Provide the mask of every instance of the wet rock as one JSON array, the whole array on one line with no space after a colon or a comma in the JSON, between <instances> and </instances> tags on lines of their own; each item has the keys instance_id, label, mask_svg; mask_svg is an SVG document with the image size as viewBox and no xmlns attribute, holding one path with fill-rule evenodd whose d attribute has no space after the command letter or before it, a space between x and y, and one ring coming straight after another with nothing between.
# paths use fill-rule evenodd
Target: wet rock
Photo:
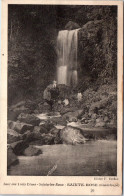
<instances>
[{"instance_id":1,"label":"wet rock","mask_svg":"<svg viewBox=\"0 0 124 196\"><path fill-rule=\"evenodd\" d=\"M82 117L81 116L83 112L82 110L78 110L74 112L69 112L63 115L64 119L65 118L70 122L77 122L78 119Z\"/></svg>"},{"instance_id":2,"label":"wet rock","mask_svg":"<svg viewBox=\"0 0 124 196\"><path fill-rule=\"evenodd\" d=\"M22 139L28 141L30 141L30 137L32 137L32 132L29 130L28 130L22 135Z\"/></svg>"},{"instance_id":3,"label":"wet rock","mask_svg":"<svg viewBox=\"0 0 124 196\"><path fill-rule=\"evenodd\" d=\"M69 21L65 26L66 31L67 30L71 30L80 28L80 26L76 23L72 21Z\"/></svg>"},{"instance_id":4,"label":"wet rock","mask_svg":"<svg viewBox=\"0 0 124 196\"><path fill-rule=\"evenodd\" d=\"M55 136L53 134L49 133L50 134L46 134L42 135L43 139L42 141L44 145L49 145L54 144L54 142Z\"/></svg>"},{"instance_id":5,"label":"wet rock","mask_svg":"<svg viewBox=\"0 0 124 196\"><path fill-rule=\"evenodd\" d=\"M47 114L47 115L53 117L51 116L55 117L59 117L61 115L59 114L61 113L52 111Z\"/></svg>"},{"instance_id":6,"label":"wet rock","mask_svg":"<svg viewBox=\"0 0 124 196\"><path fill-rule=\"evenodd\" d=\"M70 144L74 145L77 144L81 144L85 143L86 139L85 138L81 133L79 129L71 127L72 126L67 126L69 127L66 127L60 131L60 137L62 141L62 143L66 144Z\"/></svg>"},{"instance_id":7,"label":"wet rock","mask_svg":"<svg viewBox=\"0 0 124 196\"><path fill-rule=\"evenodd\" d=\"M11 129L8 129L7 132L7 142L8 144L18 141L22 139L22 136L15 131Z\"/></svg>"},{"instance_id":8,"label":"wet rock","mask_svg":"<svg viewBox=\"0 0 124 196\"><path fill-rule=\"evenodd\" d=\"M11 120L16 120L18 115L23 112L27 112L28 110L27 106L26 108L25 105L25 101L22 101L18 102L18 103L11 106L8 111L8 119Z\"/></svg>"},{"instance_id":9,"label":"wet rock","mask_svg":"<svg viewBox=\"0 0 124 196\"><path fill-rule=\"evenodd\" d=\"M60 112L64 106L62 105L64 104L60 104L57 102L56 101L53 105L53 111L55 111Z\"/></svg>"},{"instance_id":10,"label":"wet rock","mask_svg":"<svg viewBox=\"0 0 124 196\"><path fill-rule=\"evenodd\" d=\"M95 113L94 112L91 116L92 119L96 119L97 118L97 114Z\"/></svg>"},{"instance_id":11,"label":"wet rock","mask_svg":"<svg viewBox=\"0 0 124 196\"><path fill-rule=\"evenodd\" d=\"M109 140L117 140L117 135L115 134L110 134L106 136L106 139Z\"/></svg>"},{"instance_id":12,"label":"wet rock","mask_svg":"<svg viewBox=\"0 0 124 196\"><path fill-rule=\"evenodd\" d=\"M84 118L81 118L80 122L83 124L87 124L89 122L89 118L88 118L82 117Z\"/></svg>"},{"instance_id":13,"label":"wet rock","mask_svg":"<svg viewBox=\"0 0 124 196\"><path fill-rule=\"evenodd\" d=\"M106 115L104 118L104 122L108 122L109 120L109 119Z\"/></svg>"},{"instance_id":14,"label":"wet rock","mask_svg":"<svg viewBox=\"0 0 124 196\"><path fill-rule=\"evenodd\" d=\"M21 107L25 105L25 101L21 101L11 106L11 109L13 109Z\"/></svg>"},{"instance_id":15,"label":"wet rock","mask_svg":"<svg viewBox=\"0 0 124 196\"><path fill-rule=\"evenodd\" d=\"M50 131L51 134L56 136L58 134L59 130L60 129L58 129L54 127L54 129L53 127Z\"/></svg>"},{"instance_id":16,"label":"wet rock","mask_svg":"<svg viewBox=\"0 0 124 196\"><path fill-rule=\"evenodd\" d=\"M40 125L41 130L39 131L42 133L48 133L53 127L54 129L54 124L48 121L44 123L45 124Z\"/></svg>"},{"instance_id":17,"label":"wet rock","mask_svg":"<svg viewBox=\"0 0 124 196\"><path fill-rule=\"evenodd\" d=\"M34 127L33 125L25 123L10 121L8 121L8 128L11 129L15 130L16 131L21 134L25 133L28 129L29 130L32 131Z\"/></svg>"},{"instance_id":18,"label":"wet rock","mask_svg":"<svg viewBox=\"0 0 124 196\"><path fill-rule=\"evenodd\" d=\"M32 146L30 146L24 150L23 155L28 156L36 156L40 154L42 154L42 150L34 147Z\"/></svg>"},{"instance_id":19,"label":"wet rock","mask_svg":"<svg viewBox=\"0 0 124 196\"><path fill-rule=\"evenodd\" d=\"M13 152L17 155L22 155L24 150L29 146L28 143L22 140L12 143L11 142L11 146L13 150Z\"/></svg>"},{"instance_id":20,"label":"wet rock","mask_svg":"<svg viewBox=\"0 0 124 196\"><path fill-rule=\"evenodd\" d=\"M40 132L41 128L40 126L35 126L33 132Z\"/></svg>"},{"instance_id":21,"label":"wet rock","mask_svg":"<svg viewBox=\"0 0 124 196\"><path fill-rule=\"evenodd\" d=\"M54 144L61 144L62 142L60 136L60 130L54 127L54 128L50 130L50 134L53 135L54 140Z\"/></svg>"},{"instance_id":22,"label":"wet rock","mask_svg":"<svg viewBox=\"0 0 124 196\"><path fill-rule=\"evenodd\" d=\"M32 114L28 114L22 113L18 116L18 120L22 122L36 126L40 124L40 119L34 115Z\"/></svg>"},{"instance_id":23,"label":"wet rock","mask_svg":"<svg viewBox=\"0 0 124 196\"><path fill-rule=\"evenodd\" d=\"M18 163L18 159L16 155L14 153L12 148L10 146L7 150L7 168L11 166L13 164L17 164Z\"/></svg>"},{"instance_id":24,"label":"wet rock","mask_svg":"<svg viewBox=\"0 0 124 196\"><path fill-rule=\"evenodd\" d=\"M66 98L63 102L65 106L69 105L69 100L67 99Z\"/></svg>"},{"instance_id":25,"label":"wet rock","mask_svg":"<svg viewBox=\"0 0 124 196\"><path fill-rule=\"evenodd\" d=\"M58 125L66 126L67 124L66 118L62 117L53 117L52 119L51 117L51 122L55 125L60 124Z\"/></svg>"},{"instance_id":26,"label":"wet rock","mask_svg":"<svg viewBox=\"0 0 124 196\"><path fill-rule=\"evenodd\" d=\"M38 110L34 110L34 114L39 114L39 111Z\"/></svg>"},{"instance_id":27,"label":"wet rock","mask_svg":"<svg viewBox=\"0 0 124 196\"><path fill-rule=\"evenodd\" d=\"M96 124L97 123L103 122L103 118L97 118L96 120Z\"/></svg>"},{"instance_id":28,"label":"wet rock","mask_svg":"<svg viewBox=\"0 0 124 196\"><path fill-rule=\"evenodd\" d=\"M96 122L95 127L106 127L106 123L102 121L98 121L100 122Z\"/></svg>"},{"instance_id":29,"label":"wet rock","mask_svg":"<svg viewBox=\"0 0 124 196\"><path fill-rule=\"evenodd\" d=\"M51 106L49 104L45 103L46 104L40 103L39 102L37 109L39 112L39 113L43 113L51 111Z\"/></svg>"},{"instance_id":30,"label":"wet rock","mask_svg":"<svg viewBox=\"0 0 124 196\"><path fill-rule=\"evenodd\" d=\"M116 120L111 120L108 124L107 122L107 126L110 128L117 128L117 124Z\"/></svg>"},{"instance_id":31,"label":"wet rock","mask_svg":"<svg viewBox=\"0 0 124 196\"><path fill-rule=\"evenodd\" d=\"M60 100L58 100L58 104L62 104L62 101Z\"/></svg>"},{"instance_id":32,"label":"wet rock","mask_svg":"<svg viewBox=\"0 0 124 196\"><path fill-rule=\"evenodd\" d=\"M33 131L33 132L28 131L23 134L23 138L25 141L29 143L30 142L37 140L41 140L42 138L42 134L40 133L40 129L36 129L36 127Z\"/></svg>"},{"instance_id":33,"label":"wet rock","mask_svg":"<svg viewBox=\"0 0 124 196\"><path fill-rule=\"evenodd\" d=\"M107 98L103 99L105 100L101 100L97 102L93 103L92 104L90 108L90 111L96 112L94 111L98 110L102 108L105 108L108 103L109 99Z\"/></svg>"},{"instance_id":34,"label":"wet rock","mask_svg":"<svg viewBox=\"0 0 124 196\"><path fill-rule=\"evenodd\" d=\"M40 130L39 130L41 134L45 133L46 135L49 131L50 129L49 126L47 130L45 123L41 125L40 126ZM38 129L39 129L39 128L38 127Z\"/></svg>"},{"instance_id":35,"label":"wet rock","mask_svg":"<svg viewBox=\"0 0 124 196\"><path fill-rule=\"evenodd\" d=\"M70 112L74 112L76 109L77 108L67 107L63 107L60 112L63 116L64 114Z\"/></svg>"},{"instance_id":36,"label":"wet rock","mask_svg":"<svg viewBox=\"0 0 124 196\"><path fill-rule=\"evenodd\" d=\"M70 96L72 88L63 84L58 84L57 87L58 85L59 93L59 100L63 100L67 97L68 98Z\"/></svg>"},{"instance_id":37,"label":"wet rock","mask_svg":"<svg viewBox=\"0 0 124 196\"><path fill-rule=\"evenodd\" d=\"M14 111L9 109L8 112L8 117L7 115L8 119L8 120L15 121L16 121L18 116L20 113L20 111Z\"/></svg>"},{"instance_id":38,"label":"wet rock","mask_svg":"<svg viewBox=\"0 0 124 196\"><path fill-rule=\"evenodd\" d=\"M28 100L27 100L25 104L26 107L30 110L34 111L35 110L37 105L36 101Z\"/></svg>"}]
</instances>

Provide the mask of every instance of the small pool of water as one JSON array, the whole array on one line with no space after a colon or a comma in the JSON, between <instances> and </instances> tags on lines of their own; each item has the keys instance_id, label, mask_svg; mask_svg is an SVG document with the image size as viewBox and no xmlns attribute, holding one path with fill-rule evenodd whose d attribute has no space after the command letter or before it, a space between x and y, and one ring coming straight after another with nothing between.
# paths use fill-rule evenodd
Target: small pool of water
<instances>
[{"instance_id":1,"label":"small pool of water","mask_svg":"<svg viewBox=\"0 0 124 196\"><path fill-rule=\"evenodd\" d=\"M97 141L93 141L85 143L85 144L73 146L74 145L66 145L62 144L58 145L53 145L35 146L38 148L42 149L43 152L44 153L38 156L29 157L23 156L19 156L19 162L17 165L11 166L9 170L8 171L8 175L31 176L45 176L49 175L54 176L112 176L116 175L117 167L117 142L115 141L110 141L101 140Z\"/></svg>"}]
</instances>

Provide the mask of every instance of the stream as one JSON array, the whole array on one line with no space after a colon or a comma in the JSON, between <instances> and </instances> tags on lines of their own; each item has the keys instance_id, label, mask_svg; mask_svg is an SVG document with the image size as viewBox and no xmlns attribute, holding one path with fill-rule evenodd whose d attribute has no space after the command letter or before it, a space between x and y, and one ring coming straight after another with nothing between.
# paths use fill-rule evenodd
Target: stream
<instances>
[{"instance_id":1,"label":"stream","mask_svg":"<svg viewBox=\"0 0 124 196\"><path fill-rule=\"evenodd\" d=\"M90 141L80 145L66 145L62 144L54 145L34 146L43 150L43 154L36 156L29 157L25 156L18 156L19 161L20 162L16 165L11 166L8 170L8 175L19 176L115 176L117 173L117 168L116 170L117 164L117 153L116 155L117 147L117 141L97 140L95 141Z\"/></svg>"}]
</instances>

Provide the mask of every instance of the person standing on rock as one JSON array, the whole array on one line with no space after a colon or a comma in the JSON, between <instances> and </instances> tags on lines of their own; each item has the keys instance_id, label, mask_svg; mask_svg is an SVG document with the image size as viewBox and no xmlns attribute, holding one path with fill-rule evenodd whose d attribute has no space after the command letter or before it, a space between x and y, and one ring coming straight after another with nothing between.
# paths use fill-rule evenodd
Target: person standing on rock
<instances>
[{"instance_id":1,"label":"person standing on rock","mask_svg":"<svg viewBox=\"0 0 124 196\"><path fill-rule=\"evenodd\" d=\"M53 105L56 100L57 99L59 94L59 90L57 86L57 83L54 79L53 84L48 85L46 89L44 90L43 97L46 102L50 105L52 111L53 108Z\"/></svg>"}]
</instances>

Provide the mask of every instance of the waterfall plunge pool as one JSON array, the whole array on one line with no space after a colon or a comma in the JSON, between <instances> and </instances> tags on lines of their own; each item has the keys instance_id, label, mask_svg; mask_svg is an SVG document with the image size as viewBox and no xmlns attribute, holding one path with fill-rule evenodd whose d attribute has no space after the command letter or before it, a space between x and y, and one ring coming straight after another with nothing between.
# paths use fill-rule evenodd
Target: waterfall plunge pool
<instances>
[{"instance_id":1,"label":"waterfall plunge pool","mask_svg":"<svg viewBox=\"0 0 124 196\"><path fill-rule=\"evenodd\" d=\"M81 145L75 145L77 146L60 144L56 145L52 145L36 146L35 147L42 149L43 153L38 156L26 157L28 156L20 156L18 157L19 161L20 162L16 165L11 166L8 170L8 175L19 176L48 176L46 175L55 176L115 176L117 173L117 142L115 141L98 140L96 141L91 141Z\"/></svg>"}]
</instances>

